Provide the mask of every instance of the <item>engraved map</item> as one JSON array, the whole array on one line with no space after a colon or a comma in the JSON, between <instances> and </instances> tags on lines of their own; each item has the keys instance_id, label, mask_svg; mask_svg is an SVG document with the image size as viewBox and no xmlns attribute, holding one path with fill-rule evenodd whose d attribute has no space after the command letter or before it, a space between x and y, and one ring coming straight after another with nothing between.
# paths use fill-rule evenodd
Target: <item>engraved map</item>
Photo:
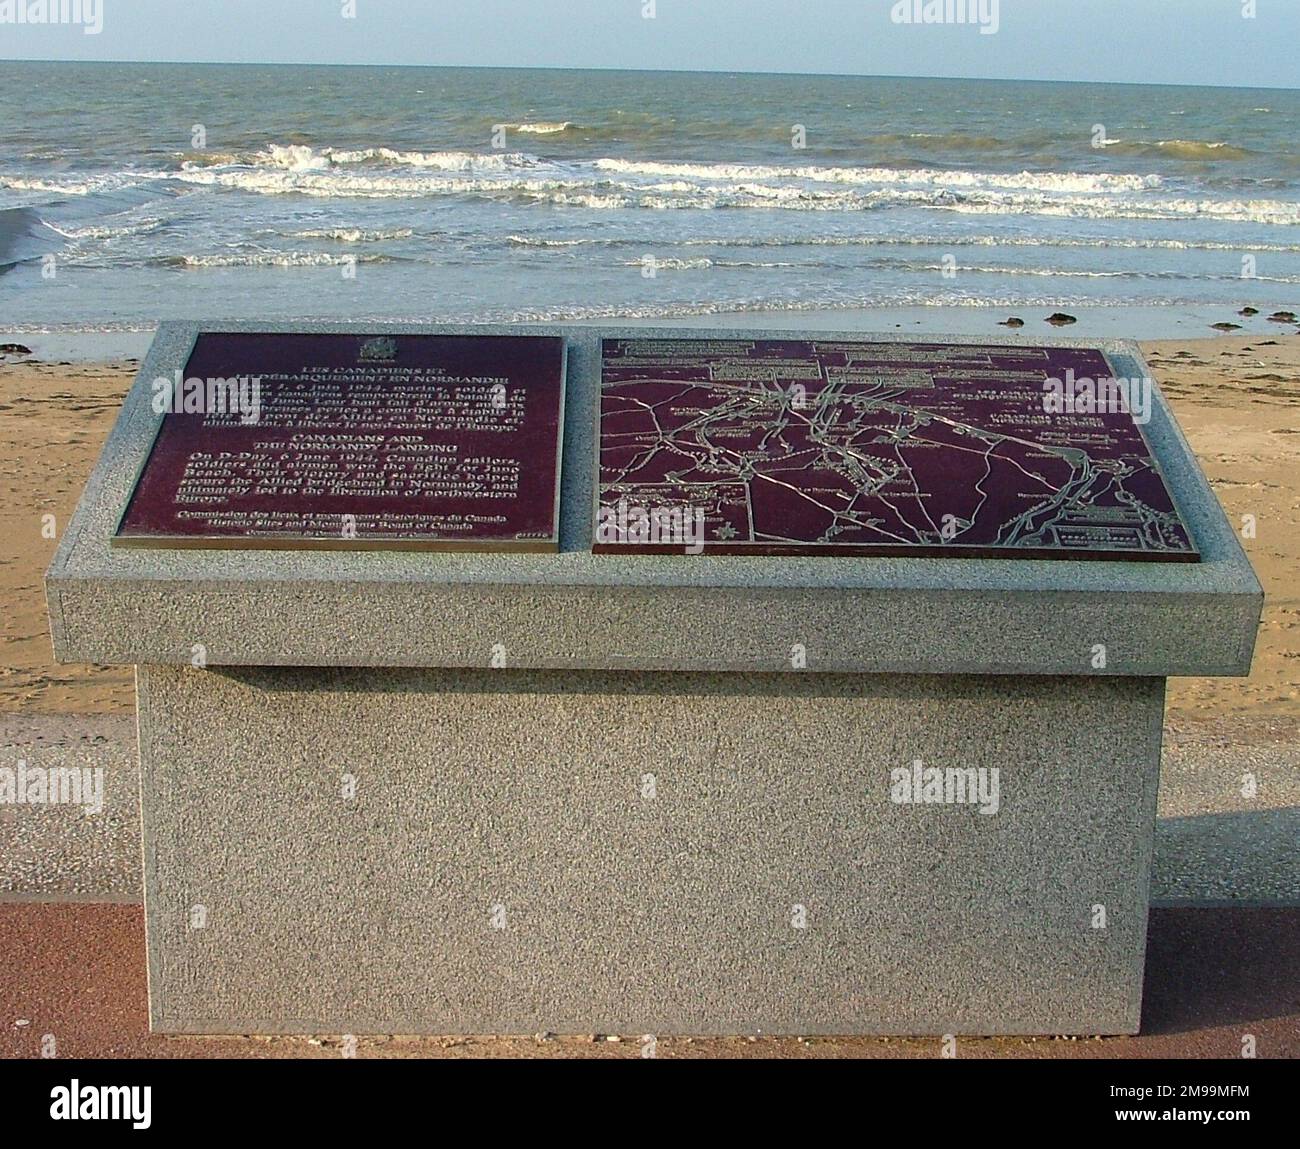
<instances>
[{"instance_id":1,"label":"engraved map","mask_svg":"<svg viewBox=\"0 0 1300 1149\"><path fill-rule=\"evenodd\" d=\"M763 340L604 340L600 402L598 520L615 526L596 536L597 552L683 553L681 542L636 530L647 518L700 523L703 552L717 554L818 554L1197 561L1197 552L1131 408L1051 410L1045 402L1045 381L1111 379L1113 371L1101 350L1077 347Z\"/></svg>"}]
</instances>

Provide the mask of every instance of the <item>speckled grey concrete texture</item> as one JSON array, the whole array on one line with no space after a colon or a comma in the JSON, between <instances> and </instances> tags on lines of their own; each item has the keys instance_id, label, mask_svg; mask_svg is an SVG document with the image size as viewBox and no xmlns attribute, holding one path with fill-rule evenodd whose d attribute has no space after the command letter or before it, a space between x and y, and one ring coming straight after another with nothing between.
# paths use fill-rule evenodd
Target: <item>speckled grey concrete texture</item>
<instances>
[{"instance_id":1,"label":"speckled grey concrete texture","mask_svg":"<svg viewBox=\"0 0 1300 1149\"><path fill-rule=\"evenodd\" d=\"M46 577L56 657L65 662L188 664L198 644L211 665L310 665L485 667L501 643L510 667L790 672L793 646L803 647L810 670L867 672L1110 675L1246 674L1263 598L1259 583L1157 388L1146 434L1204 559L1198 564L1005 560L591 555L590 551L595 414L601 337L753 338L756 332L586 326L304 325L319 331L559 334L570 340L559 555L150 550L110 548L109 540L161 421L150 409L150 380L184 366L199 326L163 324ZM1134 344L1102 343L1118 376L1150 375ZM916 337L840 330L819 337L891 341ZM299 330L287 326L225 324L223 330ZM957 342L1014 343L1014 339L925 336ZM1106 667L1093 667L1092 647L1107 646ZM809 333L771 331L767 337L807 338Z\"/></svg>"},{"instance_id":2,"label":"speckled grey concrete texture","mask_svg":"<svg viewBox=\"0 0 1300 1149\"><path fill-rule=\"evenodd\" d=\"M1129 1033L1138 1027L1163 698L1161 679L534 672L530 671L194 669L143 666L138 680L152 1028L162 1032L536 1033ZM971 805L902 805L890 801L890 769L924 764L1000 769L999 812L987 816ZM1105 905L1105 929L1093 926L1096 905Z\"/></svg>"},{"instance_id":3,"label":"speckled grey concrete texture","mask_svg":"<svg viewBox=\"0 0 1300 1149\"><path fill-rule=\"evenodd\" d=\"M1234 736L1213 736L1200 729L1164 737L1151 893L1152 904L1191 906L1226 904L1257 906L1300 906L1300 744L1274 740L1242 745ZM10 716L0 722L0 765L23 759L47 765L104 766L107 822L95 822L58 809L26 819L0 812L0 900L137 902L142 899L135 720L117 716ZM1242 793L1247 773L1257 782L1253 796Z\"/></svg>"}]
</instances>

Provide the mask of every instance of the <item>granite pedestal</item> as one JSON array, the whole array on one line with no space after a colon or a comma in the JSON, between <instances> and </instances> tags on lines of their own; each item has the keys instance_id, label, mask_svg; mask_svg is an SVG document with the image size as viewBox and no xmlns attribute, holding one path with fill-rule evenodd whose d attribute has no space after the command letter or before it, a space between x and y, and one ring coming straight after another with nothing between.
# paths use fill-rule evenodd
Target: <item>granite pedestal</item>
<instances>
[{"instance_id":1,"label":"granite pedestal","mask_svg":"<svg viewBox=\"0 0 1300 1149\"><path fill-rule=\"evenodd\" d=\"M602 335L733 334L560 327L522 329L569 339L559 554L121 550L108 543L158 428L147 382L184 364L198 328L170 323L162 328L46 578L58 659L137 665L151 1024L168 1033L1128 1033L1138 1028L1165 681L1167 676L1246 674L1263 595L1243 553L1159 394L1146 434L1201 555L1201 562L592 555L593 418ZM927 768L961 772L983 801L924 801L899 781ZM1103 345L1119 376L1149 375L1132 344ZM329 326L329 330L383 333L519 329Z\"/></svg>"}]
</instances>

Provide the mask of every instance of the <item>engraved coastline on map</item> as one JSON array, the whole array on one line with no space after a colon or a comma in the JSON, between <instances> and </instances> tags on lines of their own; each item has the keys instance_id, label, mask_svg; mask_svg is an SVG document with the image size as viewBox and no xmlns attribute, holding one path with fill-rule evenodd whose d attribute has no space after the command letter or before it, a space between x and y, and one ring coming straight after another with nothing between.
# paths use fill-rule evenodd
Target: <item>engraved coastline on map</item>
<instances>
[{"instance_id":1,"label":"engraved coastline on map","mask_svg":"<svg viewBox=\"0 0 1300 1149\"><path fill-rule=\"evenodd\" d=\"M1075 347L769 340L604 340L600 405L598 522L637 524L682 511L701 522L704 552L718 554L818 554L1197 561L1198 555L1138 425L1126 408L1089 413L1047 411L1043 383L1051 378L1106 379L1114 374L1101 350ZM594 550L607 553L682 553L683 547L648 537L634 526L597 534Z\"/></svg>"}]
</instances>

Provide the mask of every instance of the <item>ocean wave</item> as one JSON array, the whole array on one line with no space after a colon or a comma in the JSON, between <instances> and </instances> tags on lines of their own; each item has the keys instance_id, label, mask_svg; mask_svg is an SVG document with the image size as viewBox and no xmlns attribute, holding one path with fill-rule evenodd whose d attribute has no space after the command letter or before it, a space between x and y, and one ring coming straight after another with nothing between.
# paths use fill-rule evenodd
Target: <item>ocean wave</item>
<instances>
[{"instance_id":1,"label":"ocean wave","mask_svg":"<svg viewBox=\"0 0 1300 1149\"><path fill-rule=\"evenodd\" d=\"M793 261L728 259L719 256L703 257L687 257L653 256L655 270L684 271L718 269L770 269L797 268L801 270L889 271L917 275L941 274L950 270L962 274L1059 279L1151 281L1156 280L1194 280L1202 282L1213 279L1229 282L1239 282L1239 275L1229 273L1220 275L1186 274L1182 272L1152 268L1123 270L1102 270L1066 268L1054 266L975 263L946 265L935 261L884 256L868 260L864 263L821 259ZM640 258L620 260L620 266L637 267L647 265L652 253ZM1256 281L1290 284L1298 281L1296 277L1271 277L1258 275Z\"/></svg>"},{"instance_id":2,"label":"ocean wave","mask_svg":"<svg viewBox=\"0 0 1300 1149\"><path fill-rule=\"evenodd\" d=\"M165 227L165 221L159 218L150 217L127 223L77 226L66 224L54 224L42 218L41 222L65 239L72 241L87 240L109 240L131 236L151 234Z\"/></svg>"},{"instance_id":3,"label":"ocean wave","mask_svg":"<svg viewBox=\"0 0 1300 1149\"><path fill-rule=\"evenodd\" d=\"M1188 160L1242 160L1252 158L1256 153L1248 149L1222 141L1198 141L1178 139L1150 141L1132 140L1105 140L1106 150L1128 155L1145 156L1157 156Z\"/></svg>"},{"instance_id":4,"label":"ocean wave","mask_svg":"<svg viewBox=\"0 0 1300 1149\"><path fill-rule=\"evenodd\" d=\"M646 209L655 211L766 208L796 211L864 211L903 207L934 208L969 214L1040 215L1087 219L1211 219L1286 225L1300 223L1300 205L1288 200L1203 198L1168 193L1157 174L1058 172L984 172L939 169L639 161L607 158L584 161L545 161L526 153L407 152L379 147L350 151L275 144L255 155L258 162L211 166L185 165L174 177L182 182L267 195L293 194L321 198L415 198L454 196L507 199L597 210Z\"/></svg>"},{"instance_id":5,"label":"ocean wave","mask_svg":"<svg viewBox=\"0 0 1300 1149\"><path fill-rule=\"evenodd\" d=\"M947 206L960 213L979 214L1026 214L1078 219L1118 219L1179 221L1211 220L1286 226L1300 225L1300 203L1275 200L1209 200L1178 197L1125 199L1113 197L1099 197L1089 200L1010 196L1003 198L970 198Z\"/></svg>"},{"instance_id":6,"label":"ocean wave","mask_svg":"<svg viewBox=\"0 0 1300 1149\"><path fill-rule=\"evenodd\" d=\"M204 150L180 153L180 164L182 168L192 168L213 167L252 162L258 153L247 153L221 152Z\"/></svg>"},{"instance_id":7,"label":"ocean wave","mask_svg":"<svg viewBox=\"0 0 1300 1149\"><path fill-rule=\"evenodd\" d=\"M1236 253L1300 253L1300 244L1234 243L1132 237L1080 238L1022 235L896 235L872 234L843 236L810 235L683 239L677 241L678 246L775 247L823 246L881 246L890 247L917 246L942 248L983 247L1109 248L1145 250L1206 251L1228 251ZM614 240L586 239L567 242L587 244L612 244L645 243L639 240Z\"/></svg>"},{"instance_id":8,"label":"ocean wave","mask_svg":"<svg viewBox=\"0 0 1300 1149\"><path fill-rule=\"evenodd\" d=\"M352 149L273 143L254 153L187 158L173 171L132 171L52 178L0 176L0 188L85 195L158 180L187 191L205 188L266 196L291 195L327 199L430 199L447 196L609 211L692 211L756 209L797 212L865 212L914 208L970 215L1052 217L1085 220L1227 221L1282 226L1300 225L1300 205L1293 199L1228 194L1181 183L1171 188L1159 174L1064 171L980 171L934 167L845 166L645 161L608 157L586 160L546 160L525 152L406 151L383 147ZM300 237L356 243L406 237L362 228L339 227ZM1181 146L1195 141L1162 141Z\"/></svg>"},{"instance_id":9,"label":"ocean wave","mask_svg":"<svg viewBox=\"0 0 1300 1149\"><path fill-rule=\"evenodd\" d=\"M403 167L453 172L497 172L534 166L542 162L536 156L520 152L475 153L455 150L426 152L379 147L359 149L343 149L328 147L318 150L308 145L295 144L283 145L271 143L263 150L234 153L182 153L179 170L184 173L196 173L223 168L262 169L298 173L316 173L347 166Z\"/></svg>"},{"instance_id":10,"label":"ocean wave","mask_svg":"<svg viewBox=\"0 0 1300 1149\"><path fill-rule=\"evenodd\" d=\"M953 186L901 172L885 171L876 187L861 182L766 182L742 168L731 169L732 181L711 168L708 180L642 184L631 177L614 178L613 169L601 168L602 179L576 165L551 165L548 169L529 172L372 173L337 169L204 169L179 172L181 181L258 194L367 199L463 196L588 208L594 210L644 209L655 210L770 209L794 211L852 212L902 208L935 208L970 214L1055 216L1080 219L1221 220L1290 226L1300 223L1300 203L1270 199L1206 199L1154 194L1147 177L1065 176L1047 173L1020 178L951 172ZM1122 185L1130 194L1095 190L1121 178L1140 182ZM1017 179L1027 186L1016 191Z\"/></svg>"},{"instance_id":11,"label":"ocean wave","mask_svg":"<svg viewBox=\"0 0 1300 1149\"><path fill-rule=\"evenodd\" d=\"M668 257L659 257L649 254L641 259L620 261L623 266L645 266L653 259L653 267L657 270L702 270L712 268L716 265L713 259L705 257L688 258Z\"/></svg>"},{"instance_id":12,"label":"ocean wave","mask_svg":"<svg viewBox=\"0 0 1300 1149\"><path fill-rule=\"evenodd\" d=\"M815 184L875 186L897 184L928 187L1011 189L1085 194L1160 189L1164 180L1157 174L1027 171L998 173L951 169L872 166L839 166L643 161L606 157L588 161L550 162L525 152L403 151L380 146L354 150L271 144L266 149L245 155L221 157L230 162L214 163L212 157L183 161L181 170L192 174L219 167L255 168L311 175L342 167L372 164L449 172L499 173L533 169L568 174L590 181L598 174L659 180L666 191L695 186L701 183L764 184L786 181Z\"/></svg>"},{"instance_id":13,"label":"ocean wave","mask_svg":"<svg viewBox=\"0 0 1300 1149\"><path fill-rule=\"evenodd\" d=\"M605 240L592 238L582 239L549 239L538 237L532 237L512 234L506 237L506 241L509 245L523 247L554 248L567 248L591 245L614 244L629 242L624 240Z\"/></svg>"},{"instance_id":14,"label":"ocean wave","mask_svg":"<svg viewBox=\"0 0 1300 1149\"><path fill-rule=\"evenodd\" d=\"M595 170L626 175L737 183L794 180L816 183L863 185L899 184L951 188L1027 189L1048 192L1091 193L1151 190L1162 186L1162 178L1155 174L1044 172L995 173L923 168L793 166L716 163L668 163L605 158L592 161Z\"/></svg>"},{"instance_id":15,"label":"ocean wave","mask_svg":"<svg viewBox=\"0 0 1300 1149\"><path fill-rule=\"evenodd\" d=\"M294 160L276 163L294 170L318 170L323 167L345 165L361 165L372 163L395 167L409 167L451 172L469 172L478 171L491 173L535 166L542 161L528 153L513 152L475 153L460 151L440 151L436 152L402 151L383 147L349 150L326 149L301 160L302 168L294 167Z\"/></svg>"},{"instance_id":16,"label":"ocean wave","mask_svg":"<svg viewBox=\"0 0 1300 1149\"><path fill-rule=\"evenodd\" d=\"M920 141L923 146L941 150L978 151L994 151L1023 146L1023 142L1016 143L992 136L978 136L960 132L912 132L905 135L893 134L880 134L869 137L868 142L875 144L894 144L904 142L914 143Z\"/></svg>"},{"instance_id":17,"label":"ocean wave","mask_svg":"<svg viewBox=\"0 0 1300 1149\"><path fill-rule=\"evenodd\" d=\"M964 273L1017 276L1022 275L1053 278L1119 279L1132 278L1183 278L1176 273L1072 270L1043 267L1021 267L1009 265L954 265L952 271ZM902 261L899 265L907 270L933 272L942 272L947 269L944 264L912 263Z\"/></svg>"},{"instance_id":18,"label":"ocean wave","mask_svg":"<svg viewBox=\"0 0 1300 1149\"><path fill-rule=\"evenodd\" d=\"M514 131L526 134L549 135L562 133L578 127L570 121L541 121L539 122L526 122L502 125L508 131Z\"/></svg>"},{"instance_id":19,"label":"ocean wave","mask_svg":"<svg viewBox=\"0 0 1300 1149\"><path fill-rule=\"evenodd\" d=\"M932 247L946 250L973 247L1151 250L1300 254L1300 244L1238 243L1134 237L1075 238L1047 235L982 234L977 235L927 234L889 234L873 233L865 235L778 235L681 238L673 240L673 247L700 247L721 249L827 247ZM510 246L546 249L566 249L584 247L617 248L634 247L652 249L661 239L650 235L570 238L550 238L511 234L504 240Z\"/></svg>"},{"instance_id":20,"label":"ocean wave","mask_svg":"<svg viewBox=\"0 0 1300 1149\"><path fill-rule=\"evenodd\" d=\"M34 252L32 241L34 231L42 222L31 207L18 207L0 208L0 271L6 270L16 263L31 257Z\"/></svg>"},{"instance_id":21,"label":"ocean wave","mask_svg":"<svg viewBox=\"0 0 1300 1149\"><path fill-rule=\"evenodd\" d=\"M356 263L382 263L393 262L392 257L376 254L352 257L319 252L287 251L257 251L252 252L169 255L154 257L145 262L155 266L192 269L244 267L281 267L285 268L335 266L344 266Z\"/></svg>"},{"instance_id":22,"label":"ocean wave","mask_svg":"<svg viewBox=\"0 0 1300 1149\"><path fill-rule=\"evenodd\" d=\"M149 177L143 173L131 172L114 172L95 175L72 175L46 178L34 176L0 175L0 190L5 190L63 196L84 197L115 190L138 183Z\"/></svg>"},{"instance_id":23,"label":"ocean wave","mask_svg":"<svg viewBox=\"0 0 1300 1149\"><path fill-rule=\"evenodd\" d=\"M774 269L819 266L818 264L797 263L786 261L743 260L706 257L683 258L655 256L653 265L656 270L687 271L693 270L724 269ZM640 259L619 261L624 266L646 266L648 256Z\"/></svg>"},{"instance_id":24,"label":"ocean wave","mask_svg":"<svg viewBox=\"0 0 1300 1149\"><path fill-rule=\"evenodd\" d=\"M413 235L413 228L375 229L365 229L353 227L335 227L302 230L288 233L290 238L331 240L343 243L370 243L409 238Z\"/></svg>"}]
</instances>

